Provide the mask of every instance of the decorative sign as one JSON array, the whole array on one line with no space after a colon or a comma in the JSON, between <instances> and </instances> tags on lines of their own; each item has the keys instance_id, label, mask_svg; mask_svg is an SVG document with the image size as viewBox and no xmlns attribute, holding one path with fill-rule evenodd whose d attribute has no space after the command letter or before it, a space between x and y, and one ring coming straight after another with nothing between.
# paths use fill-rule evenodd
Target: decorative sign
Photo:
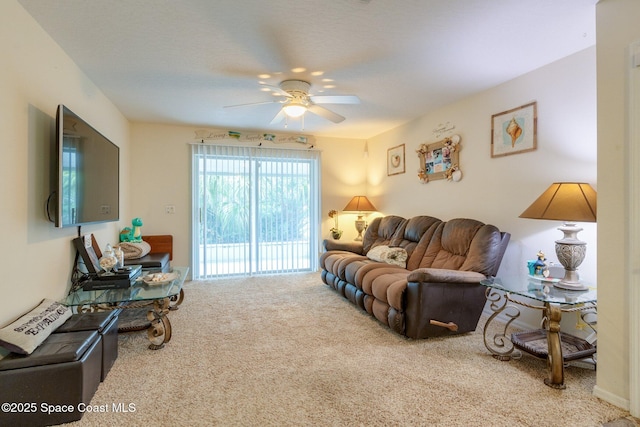
<instances>
[{"instance_id":1,"label":"decorative sign","mask_svg":"<svg viewBox=\"0 0 640 427\"><path fill-rule=\"evenodd\" d=\"M303 135L279 134L267 132L251 131L232 131L216 129L210 129L206 130L195 130L195 139L203 141L212 141L235 140L241 142L255 142L259 143L263 142L282 143L314 144L315 140L313 136Z\"/></svg>"},{"instance_id":2,"label":"decorative sign","mask_svg":"<svg viewBox=\"0 0 640 427\"><path fill-rule=\"evenodd\" d=\"M445 122L447 123L442 123L437 126L437 127L433 129L433 134L435 138L441 138L442 136L455 130L455 125L449 122Z\"/></svg>"},{"instance_id":3,"label":"decorative sign","mask_svg":"<svg viewBox=\"0 0 640 427\"><path fill-rule=\"evenodd\" d=\"M418 176L423 183L427 183L431 180L445 179L457 182L462 178L462 174L459 164L459 152L461 148L460 143L461 138L458 134L431 144L422 144L416 151L419 157L420 165Z\"/></svg>"}]
</instances>

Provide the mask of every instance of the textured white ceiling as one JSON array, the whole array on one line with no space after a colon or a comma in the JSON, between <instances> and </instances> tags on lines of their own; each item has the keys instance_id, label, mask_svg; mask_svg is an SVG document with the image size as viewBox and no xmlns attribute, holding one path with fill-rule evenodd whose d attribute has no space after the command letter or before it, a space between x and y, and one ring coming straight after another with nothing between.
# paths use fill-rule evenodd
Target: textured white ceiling
<instances>
[{"instance_id":1,"label":"textured white ceiling","mask_svg":"<svg viewBox=\"0 0 640 427\"><path fill-rule=\"evenodd\" d=\"M163 0L18 0L129 120L236 129L285 131L284 124L269 125L279 109L278 103L230 109L222 106L271 100L273 96L260 90L258 74L269 73L272 77L264 81L274 85L290 77L308 80L315 94L355 94L363 101L358 105L324 105L347 118L338 125L307 113L303 132L317 135L354 138L368 138L405 123L434 109L494 86L595 44L595 0ZM333 79L335 87L322 92L324 78ZM290 120L288 130L300 132L302 123ZM295 67L304 67L306 72L293 73ZM311 76L314 71L324 72L323 76Z\"/></svg>"}]
</instances>

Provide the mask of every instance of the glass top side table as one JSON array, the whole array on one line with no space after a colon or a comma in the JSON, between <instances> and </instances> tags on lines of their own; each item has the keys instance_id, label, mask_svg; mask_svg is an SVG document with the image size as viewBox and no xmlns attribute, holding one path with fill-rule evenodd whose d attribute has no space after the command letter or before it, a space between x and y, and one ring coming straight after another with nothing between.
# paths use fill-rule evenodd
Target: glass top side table
<instances>
[{"instance_id":1,"label":"glass top side table","mask_svg":"<svg viewBox=\"0 0 640 427\"><path fill-rule=\"evenodd\" d=\"M573 291L556 288L552 284L559 279L536 277L523 274L523 275L498 278L494 277L482 280L481 284L487 287L486 294L493 312L484 326L484 345L499 361L520 357L521 353L515 347L514 343L520 348L539 357L547 357L549 374L544 383L551 387L561 389L565 388L564 379L564 361L587 357L595 353L595 348L583 340L560 332L560 323L563 312L593 310L597 309L597 291L594 285L585 283L589 288L585 291ZM520 311L516 305L543 311L544 331L532 331L515 334L510 339L505 336L507 328L520 315ZM524 337L534 339L541 334L546 339L547 351L540 354L530 349L518 339ZM491 341L487 337L490 324L499 314L504 314L508 319L501 333L496 333ZM533 303L523 302L524 298L513 299L513 295L530 299ZM567 345L563 346L563 338L565 343L574 345L569 351Z\"/></svg>"},{"instance_id":2,"label":"glass top side table","mask_svg":"<svg viewBox=\"0 0 640 427\"><path fill-rule=\"evenodd\" d=\"M86 291L82 289L76 290L60 301L64 305L75 307L79 313L86 312L149 307L147 318L151 323L146 332L151 343L148 348L155 350L162 348L171 338L171 325L167 315L169 311L177 309L184 299L183 285L189 270L189 267L173 267L171 272L165 274L164 279L157 282L146 280L144 275L140 277L129 288Z\"/></svg>"}]
</instances>

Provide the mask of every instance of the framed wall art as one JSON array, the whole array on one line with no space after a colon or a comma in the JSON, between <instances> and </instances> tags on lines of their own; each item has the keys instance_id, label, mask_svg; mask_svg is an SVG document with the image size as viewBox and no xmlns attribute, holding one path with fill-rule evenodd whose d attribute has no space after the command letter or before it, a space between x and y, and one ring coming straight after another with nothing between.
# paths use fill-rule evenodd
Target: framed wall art
<instances>
[{"instance_id":1,"label":"framed wall art","mask_svg":"<svg viewBox=\"0 0 640 427\"><path fill-rule=\"evenodd\" d=\"M498 157L536 150L537 146L537 106L536 101L504 112L492 115L492 122L491 157Z\"/></svg>"},{"instance_id":2,"label":"framed wall art","mask_svg":"<svg viewBox=\"0 0 640 427\"><path fill-rule=\"evenodd\" d=\"M446 179L452 181L458 181L462 178L462 174L459 163L459 152L461 148L459 135L452 136L431 144L422 144L416 152L418 154L420 165L418 176L424 184L432 180Z\"/></svg>"},{"instance_id":3,"label":"framed wall art","mask_svg":"<svg viewBox=\"0 0 640 427\"><path fill-rule=\"evenodd\" d=\"M402 144L388 149L387 160L387 166L388 176L400 174L405 173L405 144Z\"/></svg>"}]
</instances>

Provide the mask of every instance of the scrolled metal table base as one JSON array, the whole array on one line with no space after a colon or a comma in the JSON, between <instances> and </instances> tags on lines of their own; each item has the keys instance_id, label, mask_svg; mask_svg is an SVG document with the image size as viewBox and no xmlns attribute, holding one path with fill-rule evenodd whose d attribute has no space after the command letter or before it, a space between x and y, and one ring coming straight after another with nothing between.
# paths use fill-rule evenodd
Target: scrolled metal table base
<instances>
[{"instance_id":1,"label":"scrolled metal table base","mask_svg":"<svg viewBox=\"0 0 640 427\"><path fill-rule=\"evenodd\" d=\"M151 306L151 308L147 313L147 318L151 323L147 331L147 336L150 342L149 349L156 350L163 348L165 343L170 341L172 333L172 329L171 324L167 315L170 310L176 310L185 298L182 289L179 294L172 297L168 297L151 301L144 301L137 303L131 303L126 305L114 304L95 304L87 303L79 305L77 309L78 313L83 313L114 310L122 308L127 309L142 308Z\"/></svg>"},{"instance_id":2,"label":"scrolled metal table base","mask_svg":"<svg viewBox=\"0 0 640 427\"><path fill-rule=\"evenodd\" d=\"M511 323L520 315L519 309L508 302L534 309L544 310L543 324L547 332L547 342L548 346L547 367L550 375L543 382L552 388L565 389L564 376L564 363L560 335L560 323L562 312L561 308L547 303L543 306L535 306L511 299L508 292L487 288L487 299L491 302L490 307L493 313L486 322L484 329L484 340L485 346L492 354L494 358L504 361L521 358L522 354L513 344L510 338L506 336L506 332ZM494 335L493 345L487 339L488 326L499 314L505 314L509 319L505 324L502 332Z\"/></svg>"},{"instance_id":3,"label":"scrolled metal table base","mask_svg":"<svg viewBox=\"0 0 640 427\"><path fill-rule=\"evenodd\" d=\"M147 318L151 323L150 327L147 330L148 339L152 342L148 347L152 350L157 350L163 348L165 343L170 342L172 331L171 324L167 315L170 309L171 302L169 297L153 301L153 309L147 313Z\"/></svg>"},{"instance_id":4,"label":"scrolled metal table base","mask_svg":"<svg viewBox=\"0 0 640 427\"><path fill-rule=\"evenodd\" d=\"M548 355L547 360L547 367L550 375L544 381L545 384L553 388L560 389L565 389L564 376L564 362L560 337L560 322L562 314L562 310L557 306L553 306L549 304L545 304L545 314L544 325L547 332Z\"/></svg>"},{"instance_id":5,"label":"scrolled metal table base","mask_svg":"<svg viewBox=\"0 0 640 427\"><path fill-rule=\"evenodd\" d=\"M508 304L509 300L505 293L496 290L492 288L487 288L486 293L487 300L490 301L490 309L494 312L488 319L484 326L483 336L485 346L492 354L494 358L503 361L507 361L513 359L519 359L523 354L514 346L509 337L506 336L506 332L511 323L520 315L519 309L515 305ZM492 341L488 339L489 326L497 316L503 314L510 319L505 324L501 332L494 334Z\"/></svg>"},{"instance_id":6,"label":"scrolled metal table base","mask_svg":"<svg viewBox=\"0 0 640 427\"><path fill-rule=\"evenodd\" d=\"M169 310L178 310L179 307L182 303L184 299L184 290L182 289L181 288L179 294L173 295L175 296L170 297L170 303Z\"/></svg>"}]
</instances>

